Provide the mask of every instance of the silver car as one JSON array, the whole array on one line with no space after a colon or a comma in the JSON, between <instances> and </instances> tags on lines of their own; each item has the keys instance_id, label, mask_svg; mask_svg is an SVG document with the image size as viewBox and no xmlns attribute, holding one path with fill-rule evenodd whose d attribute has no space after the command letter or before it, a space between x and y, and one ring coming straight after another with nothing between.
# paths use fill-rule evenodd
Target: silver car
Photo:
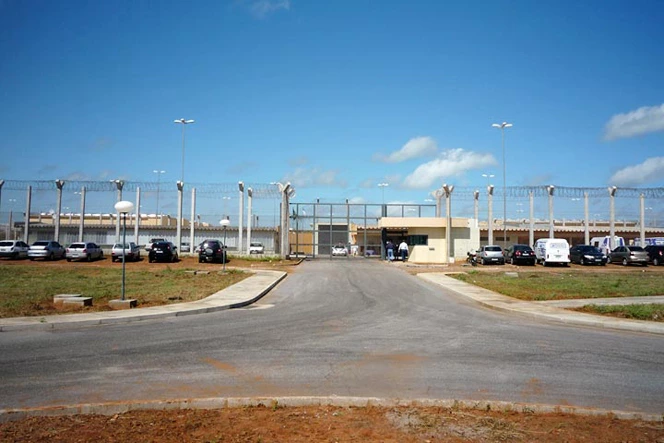
<instances>
[{"instance_id":1,"label":"silver car","mask_svg":"<svg viewBox=\"0 0 664 443\"><path fill-rule=\"evenodd\" d=\"M23 241L17 240L5 240L0 242L0 257L4 257L13 259L24 258L28 256L29 245Z\"/></svg>"},{"instance_id":2,"label":"silver car","mask_svg":"<svg viewBox=\"0 0 664 443\"><path fill-rule=\"evenodd\" d=\"M67 261L69 262L73 260L84 260L91 261L95 259L103 259L103 250L96 243L90 242L76 242L67 247L65 256Z\"/></svg>"},{"instance_id":3,"label":"silver car","mask_svg":"<svg viewBox=\"0 0 664 443\"><path fill-rule=\"evenodd\" d=\"M38 258L42 258L46 260L53 260L65 258L65 248L56 241L50 240L35 241L29 248L28 257L30 260L34 260Z\"/></svg>"},{"instance_id":4,"label":"silver car","mask_svg":"<svg viewBox=\"0 0 664 443\"><path fill-rule=\"evenodd\" d=\"M478 261L484 265L494 263L501 265L505 265L505 260L502 248L497 245L486 245L481 247L478 256Z\"/></svg>"},{"instance_id":5,"label":"silver car","mask_svg":"<svg viewBox=\"0 0 664 443\"><path fill-rule=\"evenodd\" d=\"M140 247L133 242L128 242L124 246L125 261L136 261L140 260ZM118 261L122 261L123 251L123 246L120 242L113 245L111 253L111 258L112 262Z\"/></svg>"},{"instance_id":6,"label":"silver car","mask_svg":"<svg viewBox=\"0 0 664 443\"><path fill-rule=\"evenodd\" d=\"M625 266L629 264L640 264L645 267L648 263L648 254L641 246L619 246L612 251L609 256L609 262L614 263L614 262L621 263Z\"/></svg>"}]
</instances>

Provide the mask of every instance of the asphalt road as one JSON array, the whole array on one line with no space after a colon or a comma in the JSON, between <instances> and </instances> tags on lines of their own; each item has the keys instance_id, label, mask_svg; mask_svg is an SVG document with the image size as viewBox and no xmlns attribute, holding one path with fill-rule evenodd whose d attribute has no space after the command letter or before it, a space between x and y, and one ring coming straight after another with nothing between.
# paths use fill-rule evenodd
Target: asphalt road
<instances>
[{"instance_id":1,"label":"asphalt road","mask_svg":"<svg viewBox=\"0 0 664 443\"><path fill-rule=\"evenodd\" d=\"M117 401L207 397L285 396L366 396L407 399L420 398L495 400L590 407L659 414L664 412L664 340L658 336L543 323L526 317L489 310L389 265L372 260L339 258L304 262L269 294L251 307L208 314L127 324L38 331L0 332L0 409Z\"/></svg>"}]
</instances>

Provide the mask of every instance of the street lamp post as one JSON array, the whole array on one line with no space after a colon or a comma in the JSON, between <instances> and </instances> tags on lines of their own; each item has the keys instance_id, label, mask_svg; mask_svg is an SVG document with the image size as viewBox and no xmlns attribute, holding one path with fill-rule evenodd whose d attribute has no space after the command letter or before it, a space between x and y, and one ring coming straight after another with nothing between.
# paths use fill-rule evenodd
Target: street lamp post
<instances>
[{"instance_id":1,"label":"street lamp post","mask_svg":"<svg viewBox=\"0 0 664 443\"><path fill-rule=\"evenodd\" d=\"M496 176L493 174L482 174L482 178L483 177L487 179L487 186L491 185L490 184L490 179Z\"/></svg>"},{"instance_id":2,"label":"street lamp post","mask_svg":"<svg viewBox=\"0 0 664 443\"><path fill-rule=\"evenodd\" d=\"M192 124L196 121L192 119L190 120L189 120L183 118L174 120L174 123L178 124L182 124L182 154L181 169L182 167L181 174L181 180L184 184L184 174L185 152L185 126L188 124Z\"/></svg>"},{"instance_id":3,"label":"street lamp post","mask_svg":"<svg viewBox=\"0 0 664 443\"><path fill-rule=\"evenodd\" d=\"M387 210L385 206L385 200L384 196L385 192L385 188L389 186L389 183L384 182L382 183L378 183L377 187L381 188L382 194L381 217L382 216L387 216Z\"/></svg>"},{"instance_id":4,"label":"street lamp post","mask_svg":"<svg viewBox=\"0 0 664 443\"><path fill-rule=\"evenodd\" d=\"M159 207L160 187L160 180L161 174L163 174L167 172L164 170L153 170L153 173L157 174L157 184L156 205L156 217L160 216L159 215Z\"/></svg>"},{"instance_id":5,"label":"street lamp post","mask_svg":"<svg viewBox=\"0 0 664 443\"><path fill-rule=\"evenodd\" d=\"M220 223L223 229L224 235L224 242L222 251L222 255L223 271L224 273L226 270L226 234L227 228L230 224L230 220L226 218L220 221Z\"/></svg>"},{"instance_id":6,"label":"street lamp post","mask_svg":"<svg viewBox=\"0 0 664 443\"><path fill-rule=\"evenodd\" d=\"M133 202L125 201L118 201L114 206L117 212L122 215L123 219L123 223L122 260L122 291L121 300L125 301L125 293L126 259L126 218L127 214L133 210L134 206Z\"/></svg>"},{"instance_id":7,"label":"street lamp post","mask_svg":"<svg viewBox=\"0 0 664 443\"><path fill-rule=\"evenodd\" d=\"M503 235L504 247L507 248L506 223L506 174L505 151L505 142L504 129L514 126L510 123L504 122L500 124L493 123L492 127L498 128L501 130L502 146L503 180Z\"/></svg>"}]
</instances>

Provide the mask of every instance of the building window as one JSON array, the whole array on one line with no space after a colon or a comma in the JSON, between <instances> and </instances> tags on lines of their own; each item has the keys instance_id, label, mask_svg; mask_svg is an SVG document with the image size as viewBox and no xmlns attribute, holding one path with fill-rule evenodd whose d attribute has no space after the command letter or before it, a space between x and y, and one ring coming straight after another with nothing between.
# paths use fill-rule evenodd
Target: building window
<instances>
[{"instance_id":1,"label":"building window","mask_svg":"<svg viewBox=\"0 0 664 443\"><path fill-rule=\"evenodd\" d=\"M428 235L409 235L408 238L407 243L410 245L428 245Z\"/></svg>"}]
</instances>

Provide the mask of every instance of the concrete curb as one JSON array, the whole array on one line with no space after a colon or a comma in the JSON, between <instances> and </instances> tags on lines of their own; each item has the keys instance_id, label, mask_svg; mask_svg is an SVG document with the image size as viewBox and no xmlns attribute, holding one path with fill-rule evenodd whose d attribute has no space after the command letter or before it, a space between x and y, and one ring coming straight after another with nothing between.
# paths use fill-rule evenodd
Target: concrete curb
<instances>
[{"instance_id":1,"label":"concrete curb","mask_svg":"<svg viewBox=\"0 0 664 443\"><path fill-rule=\"evenodd\" d=\"M572 325L585 326L607 329L658 334L664 334L664 324L644 321L601 316L567 310L543 303L537 302L523 301L506 296L457 280L442 273L421 273L417 276L462 296L469 298L486 307L501 311L520 314L540 319ZM584 304L597 303L597 299Z\"/></svg>"},{"instance_id":2,"label":"concrete curb","mask_svg":"<svg viewBox=\"0 0 664 443\"><path fill-rule=\"evenodd\" d=\"M127 323L139 321L207 313L247 306L260 299L282 280L286 277L287 273L282 271L260 270L252 270L253 275L204 299L193 302L172 304L168 305L117 311L76 314L67 314L42 317L21 317L0 319L0 332L24 330L29 329L49 330L59 328L73 326L90 326L112 324Z\"/></svg>"},{"instance_id":3,"label":"concrete curb","mask_svg":"<svg viewBox=\"0 0 664 443\"><path fill-rule=\"evenodd\" d=\"M119 402L97 403L0 410L0 423L15 421L30 417L97 414L102 415L113 415L139 410L217 409L258 406L278 407L326 406L349 407L442 407L452 409L510 411L525 413L560 413L591 416L610 416L617 419L659 422L664 421L664 416L660 415L626 411L576 407L567 405L552 405L483 400L439 399L422 398L416 399L399 399L368 397L310 396L298 397L223 397Z\"/></svg>"}]
</instances>

